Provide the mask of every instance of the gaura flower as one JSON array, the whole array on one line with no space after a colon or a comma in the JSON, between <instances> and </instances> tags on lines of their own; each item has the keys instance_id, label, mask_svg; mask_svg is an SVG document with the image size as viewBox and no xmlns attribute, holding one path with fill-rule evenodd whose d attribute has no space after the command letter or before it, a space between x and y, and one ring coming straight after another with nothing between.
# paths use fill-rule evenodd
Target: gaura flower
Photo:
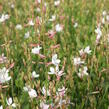
<instances>
[{"instance_id":1,"label":"gaura flower","mask_svg":"<svg viewBox=\"0 0 109 109\"><path fill-rule=\"evenodd\" d=\"M17 24L16 27L17 30L22 30L22 25L21 24Z\"/></svg>"},{"instance_id":2,"label":"gaura flower","mask_svg":"<svg viewBox=\"0 0 109 109\"><path fill-rule=\"evenodd\" d=\"M84 50L85 53L90 54L91 53L90 46L87 46Z\"/></svg>"},{"instance_id":3,"label":"gaura flower","mask_svg":"<svg viewBox=\"0 0 109 109\"><path fill-rule=\"evenodd\" d=\"M25 33L24 38L29 38L30 36L30 32L29 31Z\"/></svg>"},{"instance_id":4,"label":"gaura flower","mask_svg":"<svg viewBox=\"0 0 109 109\"><path fill-rule=\"evenodd\" d=\"M67 89L64 87L60 88L58 88L58 93L60 96L64 96L65 93Z\"/></svg>"},{"instance_id":5,"label":"gaura flower","mask_svg":"<svg viewBox=\"0 0 109 109\"><path fill-rule=\"evenodd\" d=\"M9 20L9 15L7 14L2 14L0 17L0 23L1 23L7 20L8 18Z\"/></svg>"},{"instance_id":6,"label":"gaura flower","mask_svg":"<svg viewBox=\"0 0 109 109\"><path fill-rule=\"evenodd\" d=\"M47 73L50 75L56 74L55 69L52 67L50 67L50 72Z\"/></svg>"},{"instance_id":7,"label":"gaura flower","mask_svg":"<svg viewBox=\"0 0 109 109\"><path fill-rule=\"evenodd\" d=\"M52 30L49 30L51 31L47 31L49 32L45 34L48 35L49 38L51 39L55 36L56 32Z\"/></svg>"},{"instance_id":8,"label":"gaura flower","mask_svg":"<svg viewBox=\"0 0 109 109\"><path fill-rule=\"evenodd\" d=\"M51 15L53 16L48 20L52 22L55 21L56 17L55 15Z\"/></svg>"},{"instance_id":9,"label":"gaura flower","mask_svg":"<svg viewBox=\"0 0 109 109\"><path fill-rule=\"evenodd\" d=\"M41 3L41 0L37 0L38 3Z\"/></svg>"},{"instance_id":10,"label":"gaura flower","mask_svg":"<svg viewBox=\"0 0 109 109\"><path fill-rule=\"evenodd\" d=\"M56 6L59 6L60 2L60 0L58 0L54 2L55 7Z\"/></svg>"},{"instance_id":11,"label":"gaura flower","mask_svg":"<svg viewBox=\"0 0 109 109\"><path fill-rule=\"evenodd\" d=\"M44 85L42 89L42 91L43 95L45 96L47 96L45 95L50 96L50 94L49 90L46 89Z\"/></svg>"},{"instance_id":12,"label":"gaura flower","mask_svg":"<svg viewBox=\"0 0 109 109\"><path fill-rule=\"evenodd\" d=\"M3 109L3 106L1 104L0 109Z\"/></svg>"},{"instance_id":13,"label":"gaura flower","mask_svg":"<svg viewBox=\"0 0 109 109\"><path fill-rule=\"evenodd\" d=\"M97 27L97 29L95 29L95 33L97 34L96 39L96 43L99 43L99 41L102 35L102 31L101 31L100 27Z\"/></svg>"},{"instance_id":14,"label":"gaura flower","mask_svg":"<svg viewBox=\"0 0 109 109\"><path fill-rule=\"evenodd\" d=\"M10 105L14 108L16 108L16 104L14 103L13 102L11 96L8 100L7 98L6 101L9 107Z\"/></svg>"},{"instance_id":15,"label":"gaura flower","mask_svg":"<svg viewBox=\"0 0 109 109\"><path fill-rule=\"evenodd\" d=\"M5 68L7 67L2 67L4 68L0 69L0 83L4 83L10 80L11 78L8 74L9 70L7 69Z\"/></svg>"},{"instance_id":16,"label":"gaura flower","mask_svg":"<svg viewBox=\"0 0 109 109\"><path fill-rule=\"evenodd\" d=\"M63 27L59 24L58 23L55 27L56 32L61 32L63 29Z\"/></svg>"},{"instance_id":17,"label":"gaura flower","mask_svg":"<svg viewBox=\"0 0 109 109\"><path fill-rule=\"evenodd\" d=\"M33 54L39 54L40 53L40 49L42 49L42 46L41 48L38 44L38 46L33 48L32 51Z\"/></svg>"},{"instance_id":18,"label":"gaura flower","mask_svg":"<svg viewBox=\"0 0 109 109\"><path fill-rule=\"evenodd\" d=\"M32 98L38 97L37 96L37 94L35 90L34 89L30 89L28 92L29 96Z\"/></svg>"},{"instance_id":19,"label":"gaura flower","mask_svg":"<svg viewBox=\"0 0 109 109\"><path fill-rule=\"evenodd\" d=\"M34 23L31 19L28 23L28 25L33 26L34 26Z\"/></svg>"},{"instance_id":20,"label":"gaura flower","mask_svg":"<svg viewBox=\"0 0 109 109\"><path fill-rule=\"evenodd\" d=\"M57 59L57 54L54 54L52 57L52 64L56 65L55 66L59 65L60 61L61 60Z\"/></svg>"},{"instance_id":21,"label":"gaura flower","mask_svg":"<svg viewBox=\"0 0 109 109\"><path fill-rule=\"evenodd\" d=\"M37 97L37 94L36 90L33 89L29 86L27 86L23 88L25 92L26 91L27 91L30 97L30 98L34 98Z\"/></svg>"},{"instance_id":22,"label":"gaura flower","mask_svg":"<svg viewBox=\"0 0 109 109\"><path fill-rule=\"evenodd\" d=\"M38 78L39 76L40 75L35 73L37 72L33 71L32 74L32 78Z\"/></svg>"},{"instance_id":23,"label":"gaura flower","mask_svg":"<svg viewBox=\"0 0 109 109\"><path fill-rule=\"evenodd\" d=\"M74 28L78 27L78 23L77 22L74 24Z\"/></svg>"},{"instance_id":24,"label":"gaura flower","mask_svg":"<svg viewBox=\"0 0 109 109\"><path fill-rule=\"evenodd\" d=\"M40 108L43 109L49 109L49 105L48 105L43 102L40 103Z\"/></svg>"},{"instance_id":25,"label":"gaura flower","mask_svg":"<svg viewBox=\"0 0 109 109\"><path fill-rule=\"evenodd\" d=\"M5 55L3 53L0 57L0 64L7 62L7 57L3 56Z\"/></svg>"},{"instance_id":26,"label":"gaura flower","mask_svg":"<svg viewBox=\"0 0 109 109\"><path fill-rule=\"evenodd\" d=\"M74 65L79 65L84 63L84 61L81 61L80 57L76 57L78 58L74 58Z\"/></svg>"},{"instance_id":27,"label":"gaura flower","mask_svg":"<svg viewBox=\"0 0 109 109\"><path fill-rule=\"evenodd\" d=\"M104 16L108 15L106 14L108 13L104 10L102 14Z\"/></svg>"},{"instance_id":28,"label":"gaura flower","mask_svg":"<svg viewBox=\"0 0 109 109\"><path fill-rule=\"evenodd\" d=\"M88 75L87 71L88 69L86 65L83 69L84 70L79 69L79 73L77 75L81 78L85 76L89 76Z\"/></svg>"}]
</instances>

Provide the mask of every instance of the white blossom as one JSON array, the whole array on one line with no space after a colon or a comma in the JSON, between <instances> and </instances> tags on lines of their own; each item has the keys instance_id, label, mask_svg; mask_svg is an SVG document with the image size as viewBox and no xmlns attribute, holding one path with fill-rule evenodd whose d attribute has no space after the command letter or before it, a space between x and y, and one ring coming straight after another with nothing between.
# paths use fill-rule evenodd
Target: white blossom
<instances>
[{"instance_id":1,"label":"white blossom","mask_svg":"<svg viewBox=\"0 0 109 109\"><path fill-rule=\"evenodd\" d=\"M82 69L84 70L79 69L79 73L77 73L80 78L84 76L88 76L87 70L88 70L87 66L86 66Z\"/></svg>"},{"instance_id":2,"label":"white blossom","mask_svg":"<svg viewBox=\"0 0 109 109\"><path fill-rule=\"evenodd\" d=\"M80 57L76 57L78 58L74 58L74 65L79 65L84 63L84 61L81 61Z\"/></svg>"},{"instance_id":3,"label":"white blossom","mask_svg":"<svg viewBox=\"0 0 109 109\"><path fill-rule=\"evenodd\" d=\"M59 6L60 2L60 0L58 0L54 2L55 7L56 6Z\"/></svg>"},{"instance_id":4,"label":"white blossom","mask_svg":"<svg viewBox=\"0 0 109 109\"><path fill-rule=\"evenodd\" d=\"M7 98L6 101L9 107L10 105L14 108L16 108L16 104L14 103L13 102L11 96L8 100Z\"/></svg>"},{"instance_id":5,"label":"white blossom","mask_svg":"<svg viewBox=\"0 0 109 109\"><path fill-rule=\"evenodd\" d=\"M45 86L43 86L42 91L43 95L51 96L50 95L49 89L48 91L45 87Z\"/></svg>"},{"instance_id":6,"label":"white blossom","mask_svg":"<svg viewBox=\"0 0 109 109\"><path fill-rule=\"evenodd\" d=\"M30 98L34 98L37 97L37 94L36 90L33 89L29 86L25 86L23 89L25 90L23 91L27 91L30 97Z\"/></svg>"},{"instance_id":7,"label":"white blossom","mask_svg":"<svg viewBox=\"0 0 109 109\"><path fill-rule=\"evenodd\" d=\"M104 10L102 14L104 16L106 16L107 12Z\"/></svg>"},{"instance_id":8,"label":"white blossom","mask_svg":"<svg viewBox=\"0 0 109 109\"><path fill-rule=\"evenodd\" d=\"M11 78L8 74L9 70L7 69L5 68L7 67L2 67L4 68L0 69L0 83L4 83L10 80Z\"/></svg>"},{"instance_id":9,"label":"white blossom","mask_svg":"<svg viewBox=\"0 0 109 109\"><path fill-rule=\"evenodd\" d=\"M7 14L2 14L0 17L0 23L1 23L7 20L8 18L9 20L9 15Z\"/></svg>"},{"instance_id":10,"label":"white blossom","mask_svg":"<svg viewBox=\"0 0 109 109\"><path fill-rule=\"evenodd\" d=\"M97 35L97 39L101 39L99 38L103 35L102 34L100 27L99 26L96 30L95 28L95 32Z\"/></svg>"},{"instance_id":11,"label":"white blossom","mask_svg":"<svg viewBox=\"0 0 109 109\"><path fill-rule=\"evenodd\" d=\"M25 33L24 38L29 38L30 36L30 32L29 31Z\"/></svg>"},{"instance_id":12,"label":"white blossom","mask_svg":"<svg viewBox=\"0 0 109 109\"><path fill-rule=\"evenodd\" d=\"M33 48L32 51L33 54L39 54L40 53L40 49L42 49L42 46L41 48L38 44L38 46Z\"/></svg>"},{"instance_id":13,"label":"white blossom","mask_svg":"<svg viewBox=\"0 0 109 109\"><path fill-rule=\"evenodd\" d=\"M1 104L0 109L3 109L3 106Z\"/></svg>"},{"instance_id":14,"label":"white blossom","mask_svg":"<svg viewBox=\"0 0 109 109\"><path fill-rule=\"evenodd\" d=\"M60 61L61 60L57 59L57 54L54 54L52 57L52 64L56 65L55 66L59 65Z\"/></svg>"},{"instance_id":15,"label":"white blossom","mask_svg":"<svg viewBox=\"0 0 109 109\"><path fill-rule=\"evenodd\" d=\"M40 103L40 108L43 109L49 109L49 105L48 105L43 102Z\"/></svg>"},{"instance_id":16,"label":"white blossom","mask_svg":"<svg viewBox=\"0 0 109 109\"><path fill-rule=\"evenodd\" d=\"M34 26L34 23L31 19L28 24L28 25L33 26Z\"/></svg>"},{"instance_id":17,"label":"white blossom","mask_svg":"<svg viewBox=\"0 0 109 109\"><path fill-rule=\"evenodd\" d=\"M84 50L85 53L90 54L91 53L90 46L87 46Z\"/></svg>"},{"instance_id":18,"label":"white blossom","mask_svg":"<svg viewBox=\"0 0 109 109\"><path fill-rule=\"evenodd\" d=\"M77 22L74 24L74 28L78 27L78 23Z\"/></svg>"},{"instance_id":19,"label":"white blossom","mask_svg":"<svg viewBox=\"0 0 109 109\"><path fill-rule=\"evenodd\" d=\"M57 32L61 32L63 29L61 25L59 24L58 23L55 27L55 28Z\"/></svg>"},{"instance_id":20,"label":"white blossom","mask_svg":"<svg viewBox=\"0 0 109 109\"><path fill-rule=\"evenodd\" d=\"M54 68L52 67L50 67L50 72L47 73L50 75L56 74L56 72Z\"/></svg>"},{"instance_id":21,"label":"white blossom","mask_svg":"<svg viewBox=\"0 0 109 109\"><path fill-rule=\"evenodd\" d=\"M38 78L39 76L40 75L35 73L37 72L33 71L32 74L32 78Z\"/></svg>"},{"instance_id":22,"label":"white blossom","mask_svg":"<svg viewBox=\"0 0 109 109\"><path fill-rule=\"evenodd\" d=\"M17 30L22 30L22 25L21 24L17 24L16 27Z\"/></svg>"},{"instance_id":23,"label":"white blossom","mask_svg":"<svg viewBox=\"0 0 109 109\"><path fill-rule=\"evenodd\" d=\"M37 97L37 93L36 90L32 89L31 88L28 92L28 93L30 97L30 98L34 98Z\"/></svg>"},{"instance_id":24,"label":"white blossom","mask_svg":"<svg viewBox=\"0 0 109 109\"><path fill-rule=\"evenodd\" d=\"M53 21L55 21L56 17L55 15L52 15L52 18L48 20L52 22Z\"/></svg>"}]
</instances>

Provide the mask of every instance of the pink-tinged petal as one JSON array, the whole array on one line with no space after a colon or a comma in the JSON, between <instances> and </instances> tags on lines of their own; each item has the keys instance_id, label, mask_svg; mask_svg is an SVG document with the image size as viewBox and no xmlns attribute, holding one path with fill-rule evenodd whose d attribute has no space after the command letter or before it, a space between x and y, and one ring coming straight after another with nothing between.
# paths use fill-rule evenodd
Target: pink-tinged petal
<instances>
[{"instance_id":1,"label":"pink-tinged petal","mask_svg":"<svg viewBox=\"0 0 109 109\"><path fill-rule=\"evenodd\" d=\"M60 47L60 44L58 44L50 47L53 49L55 49Z\"/></svg>"},{"instance_id":2,"label":"pink-tinged petal","mask_svg":"<svg viewBox=\"0 0 109 109\"><path fill-rule=\"evenodd\" d=\"M15 64L14 62L10 65L9 69L13 68Z\"/></svg>"},{"instance_id":3,"label":"pink-tinged petal","mask_svg":"<svg viewBox=\"0 0 109 109\"><path fill-rule=\"evenodd\" d=\"M39 44L32 43L34 44L29 44L30 47L35 47L39 45Z\"/></svg>"},{"instance_id":4,"label":"pink-tinged petal","mask_svg":"<svg viewBox=\"0 0 109 109\"><path fill-rule=\"evenodd\" d=\"M47 64L46 62L46 66L48 66L52 64L52 62L48 62Z\"/></svg>"},{"instance_id":5,"label":"pink-tinged petal","mask_svg":"<svg viewBox=\"0 0 109 109\"><path fill-rule=\"evenodd\" d=\"M47 57L41 54L39 54L40 58L45 59Z\"/></svg>"}]
</instances>

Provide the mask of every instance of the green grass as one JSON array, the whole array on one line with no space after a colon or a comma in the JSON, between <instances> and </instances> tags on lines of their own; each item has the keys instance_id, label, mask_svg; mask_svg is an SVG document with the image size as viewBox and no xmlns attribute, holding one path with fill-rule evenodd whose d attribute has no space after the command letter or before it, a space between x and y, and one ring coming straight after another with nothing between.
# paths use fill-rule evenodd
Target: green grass
<instances>
[{"instance_id":1,"label":"green grass","mask_svg":"<svg viewBox=\"0 0 109 109\"><path fill-rule=\"evenodd\" d=\"M107 36L109 33L109 22L104 24L101 29L103 34L102 34L99 45L96 45L96 35L95 31L97 24L101 22L102 17L102 13L105 9L109 16L109 0L60 0L61 2L59 6L57 7L54 6L54 0L46 0L47 5L46 8L46 13L43 12L44 1L38 5L35 4L35 0L0 0L0 15L8 13L10 18L3 23L0 23L0 57L4 53L8 60L6 63L0 64L1 69L4 67L8 68L13 62L15 63L14 68L10 69L9 74L12 78L10 81L0 85L3 86L9 86L5 88L0 88L0 104L3 105L4 109L8 107L11 109L12 107L7 105L6 98L12 97L17 109L40 109L40 104L42 100L46 104L48 104L50 109L51 109L51 104L54 104L53 109L57 108L62 109L105 109L109 108L109 84L108 86L109 78L109 43L107 40ZM73 59L76 57L80 57L79 50L86 47L86 46L90 46L91 50L92 50L91 54L86 56L84 60L85 60L85 64L88 68L88 72L89 76L87 77L79 78L77 74L79 69L74 64ZM52 60L52 55L56 53L61 61L60 66L60 71L64 65L65 66L64 71L65 75L62 76L58 82L55 75L51 75L49 81L48 77L48 73L52 65L46 66L46 64ZM45 34L50 30L54 28L57 23L64 25L62 32L56 33L55 38L51 39ZM67 88L65 95L63 97L67 102L68 103L58 107L60 97L57 97L56 93L58 89L63 87ZM36 90L38 95L36 98L32 99L29 97L28 93L22 90L26 83ZM31 54L32 47L30 47L30 44L40 44L41 48L40 53L46 56L46 58L42 59L37 55ZM41 25L37 26L36 22L34 26L25 26L31 18L35 23L37 15L42 18ZM47 97L42 94L41 90L43 86L44 86L51 91L51 96ZM40 75L38 79L31 79L31 71L36 71ZM56 15L56 20L53 22L48 22L52 15ZM23 28L22 30L16 30L16 24L21 24ZM30 33L30 37L26 39L24 37L25 33L29 31ZM51 47L60 43L60 48L52 49ZM41 8L41 12L36 11L37 7ZM15 7L12 10L10 4L14 4ZM78 25L75 29L74 26L77 21ZM64 17L61 21L60 16ZM40 33L37 32L39 29Z\"/></svg>"}]
</instances>

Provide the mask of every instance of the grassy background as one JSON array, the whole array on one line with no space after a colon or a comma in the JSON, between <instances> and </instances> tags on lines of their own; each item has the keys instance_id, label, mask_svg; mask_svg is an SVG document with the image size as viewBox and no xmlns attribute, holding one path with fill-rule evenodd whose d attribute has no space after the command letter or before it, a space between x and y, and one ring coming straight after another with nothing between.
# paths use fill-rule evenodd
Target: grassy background
<instances>
[{"instance_id":1,"label":"grassy background","mask_svg":"<svg viewBox=\"0 0 109 109\"><path fill-rule=\"evenodd\" d=\"M30 102L28 95L23 92L22 90L25 84L26 83L31 85L31 86L36 88L38 93L40 94L41 87L44 85L54 87L54 94L58 87L63 85L67 88L66 97L70 99L75 105L64 106L63 108L76 109L107 109L109 105L109 49L109 45L106 43L101 44L100 46L96 46L95 42L96 38L95 29L99 21L100 21L103 10L109 11L109 0L64 0L58 7L54 7L54 0L46 0L47 4L46 13L40 12L39 14L36 10L37 6L35 4L34 0L0 0L0 13L7 13L10 15L10 19L4 23L0 23L0 45L6 44L0 47L0 54L4 53L8 58L9 62L5 64L0 64L0 67L6 66L8 67L11 63L15 62L15 65L13 69L11 69L10 74L12 77L11 83L9 83L9 87L0 91L1 98L0 99L2 104L6 105L5 98L9 96L13 96L16 103L19 103L18 108L23 109L33 109L38 108L40 100L43 99L42 95L39 96L37 100L33 100ZM73 58L79 55L78 51L83 48L89 45L91 47L92 53L87 57L85 62L88 67L88 71L90 76L88 78L84 78L83 80L79 79L75 71L75 67L73 65ZM65 60L65 71L66 75L61 78L60 82L57 82L55 77L51 78L55 81L54 85L52 81L49 81L47 77L48 77L47 73L50 69L44 65L51 60L52 54L57 53L61 61L61 65L63 65ZM45 34L50 29L54 28L57 23L63 24L64 28L63 32L57 34L53 40L49 39ZM40 59L38 56L31 54L31 47L28 45L32 43L37 43L41 45L43 49L40 51L48 58L44 59ZM35 22L37 16L42 17L42 23L39 27L36 25L33 27L28 26L28 27L23 27L29 22L27 20L32 18ZM39 79L34 81L30 79L30 73L34 70L40 74ZM48 20L54 13L56 16L56 21L52 23L49 23ZM109 24L103 28L103 35L109 32ZM16 30L15 27L18 24L22 24L23 28L21 31ZM25 32L30 31L30 38L26 39L24 37ZM50 46L60 44L60 48L52 50ZM53 100L52 96L46 99L47 103L51 103ZM15 9L10 8L9 3L15 3ZM74 22L78 22L78 27L74 29ZM60 20L60 16L64 16L64 20ZM44 1L39 7L42 9ZM40 31L40 37L37 31L38 28ZM96 94L92 94L96 91L100 92ZM40 64L42 61L44 64ZM35 64L32 63L34 60Z\"/></svg>"}]
</instances>

